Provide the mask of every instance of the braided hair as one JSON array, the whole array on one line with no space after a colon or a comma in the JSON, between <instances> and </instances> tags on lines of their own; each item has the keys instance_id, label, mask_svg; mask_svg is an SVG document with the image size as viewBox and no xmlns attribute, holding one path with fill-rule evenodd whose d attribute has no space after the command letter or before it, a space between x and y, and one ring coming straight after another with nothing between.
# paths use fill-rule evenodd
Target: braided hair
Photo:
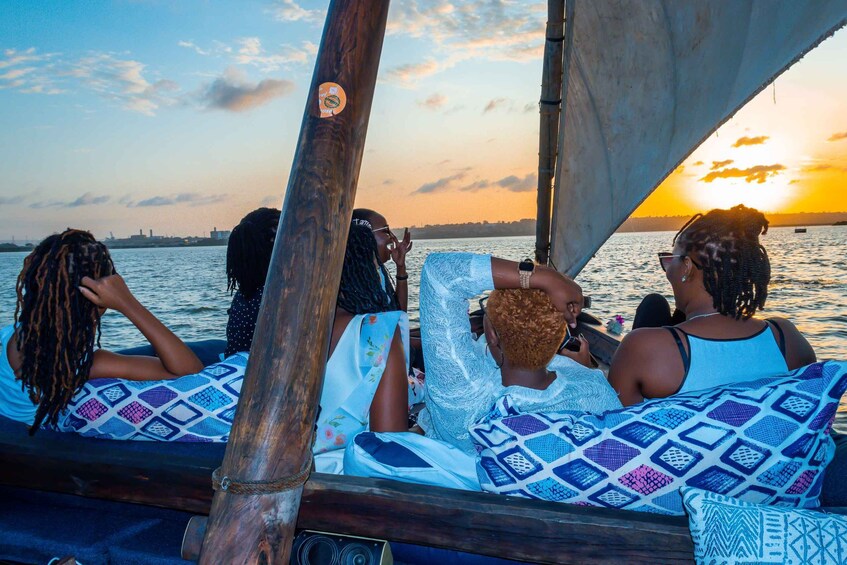
<instances>
[{"instance_id":1,"label":"braided hair","mask_svg":"<svg viewBox=\"0 0 847 565\"><path fill-rule=\"evenodd\" d=\"M226 263L226 269L228 281L227 290L231 292L240 291L245 299L249 299L264 286L269 266L281 212L276 209L263 207L253 211L246 215L232 231L228 241Z\"/></svg>"},{"instance_id":2,"label":"braided hair","mask_svg":"<svg viewBox=\"0 0 847 565\"><path fill-rule=\"evenodd\" d=\"M391 295L386 294L380 275L381 271L389 286L390 281L384 267L379 261L376 241L370 227L354 223L350 228L346 246L341 279L337 300L338 306L353 314L376 313L400 309L391 286Z\"/></svg>"},{"instance_id":3,"label":"braided hair","mask_svg":"<svg viewBox=\"0 0 847 565\"><path fill-rule=\"evenodd\" d=\"M702 271L705 288L712 297L714 306L720 314L731 316L738 320L751 318L757 310L764 308L771 271L767 252L759 242L759 235L767 233L769 222L762 213L755 209L739 205L728 210L716 209L704 215L698 214L686 223L674 238L674 244L679 243Z\"/></svg>"},{"instance_id":4,"label":"braided hair","mask_svg":"<svg viewBox=\"0 0 847 565\"><path fill-rule=\"evenodd\" d=\"M59 416L75 394L88 380L96 346L100 347L100 325L101 315L98 307L82 295L78 288L85 276L95 279L115 274L114 266L106 247L86 231L68 229L62 233L51 235L39 244L26 258L16 286L17 300L15 315L15 342L22 361L19 374L23 390L28 392L31 400L38 405L34 421L29 431L31 436L44 423L55 425Z\"/></svg>"}]
</instances>

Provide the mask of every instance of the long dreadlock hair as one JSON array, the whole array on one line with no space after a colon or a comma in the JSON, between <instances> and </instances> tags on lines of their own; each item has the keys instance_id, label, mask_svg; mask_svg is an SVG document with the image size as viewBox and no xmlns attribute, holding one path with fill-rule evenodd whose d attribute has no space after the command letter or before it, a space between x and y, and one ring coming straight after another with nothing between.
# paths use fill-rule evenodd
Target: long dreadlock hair
<instances>
[{"instance_id":1,"label":"long dreadlock hair","mask_svg":"<svg viewBox=\"0 0 847 565\"><path fill-rule=\"evenodd\" d=\"M340 285L336 305L353 314L375 313L395 310L399 310L396 298L392 291L393 299L389 297L382 285L379 268L390 286L390 281L384 268L379 262L376 241L370 227L358 224L351 225L347 241Z\"/></svg>"},{"instance_id":2,"label":"long dreadlock hair","mask_svg":"<svg viewBox=\"0 0 847 565\"><path fill-rule=\"evenodd\" d=\"M62 233L50 236L40 243L26 258L16 286L17 300L15 315L15 342L23 363L19 372L23 390L27 391L32 401L38 405L34 421L29 431L31 436L44 423L54 424L73 396L88 380L96 345L100 346L100 312L98 307L82 295L78 288L85 276L95 279L114 274L114 266L106 247L86 231L68 229Z\"/></svg>"},{"instance_id":3,"label":"long dreadlock hair","mask_svg":"<svg viewBox=\"0 0 847 565\"><path fill-rule=\"evenodd\" d=\"M686 223L674 238L674 244L680 243L687 254L694 255L695 263L702 271L705 288L712 297L714 306L720 314L731 316L738 320L751 318L757 310L764 309L771 272L768 254L759 241L759 235L767 233L769 222L762 213L755 209L739 205L728 210L716 209L704 215L698 214Z\"/></svg>"},{"instance_id":4,"label":"long dreadlock hair","mask_svg":"<svg viewBox=\"0 0 847 565\"><path fill-rule=\"evenodd\" d=\"M399 301L396 295L396 291L391 277L380 257L377 250L376 258L382 277L385 282L385 286L384 290L392 306L392 310L400 310ZM372 234L374 218L380 215L375 211L370 209L358 208L353 210L352 215L352 226L363 226L368 228Z\"/></svg>"},{"instance_id":5,"label":"long dreadlock hair","mask_svg":"<svg viewBox=\"0 0 847 565\"><path fill-rule=\"evenodd\" d=\"M269 266L281 212L277 209L263 207L248 213L233 230L228 241L226 267L228 281L227 290L231 292L240 291L247 300L264 286Z\"/></svg>"}]
</instances>

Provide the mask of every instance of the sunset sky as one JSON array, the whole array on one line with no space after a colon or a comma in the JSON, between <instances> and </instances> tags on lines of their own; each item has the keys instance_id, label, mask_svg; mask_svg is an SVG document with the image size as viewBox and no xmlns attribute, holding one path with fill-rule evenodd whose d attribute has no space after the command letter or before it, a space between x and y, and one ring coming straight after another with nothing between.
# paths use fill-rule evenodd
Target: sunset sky
<instances>
[{"instance_id":1,"label":"sunset sky","mask_svg":"<svg viewBox=\"0 0 847 565\"><path fill-rule=\"evenodd\" d=\"M2 2L0 12L0 241L36 239L69 226L91 229L98 236L124 237L141 229L163 234L200 235L215 227L229 230L246 212L261 205L281 206L328 2L300 0L207 2L198 0L167 1L55 2ZM546 1L404 0L392 4L356 205L380 209L394 226L534 217L538 138L538 107ZM776 81L710 138L637 210L635 215L678 215L742 202L772 212L847 211L847 32L842 29Z\"/></svg>"}]
</instances>

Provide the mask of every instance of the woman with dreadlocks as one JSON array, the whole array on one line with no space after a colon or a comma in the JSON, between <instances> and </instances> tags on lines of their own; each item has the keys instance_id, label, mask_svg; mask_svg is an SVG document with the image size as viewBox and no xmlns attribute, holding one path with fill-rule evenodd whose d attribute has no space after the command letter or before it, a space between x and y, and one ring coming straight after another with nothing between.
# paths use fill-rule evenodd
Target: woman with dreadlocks
<instances>
[{"instance_id":1,"label":"woman with dreadlocks","mask_svg":"<svg viewBox=\"0 0 847 565\"><path fill-rule=\"evenodd\" d=\"M661 306L664 319L653 322L657 327L640 327L625 337L612 360L609 379L624 405L636 404L646 398L656 398L738 382L786 374L790 370L815 362L816 358L811 346L790 321L780 318L765 320L753 318L756 312L764 308L771 271L767 252L759 241L759 235L767 233L768 221L760 211L740 205L728 210L715 209L704 215L697 214L674 236L672 252L659 253L659 261L673 290L676 307L684 321L672 320L666 300Z\"/></svg>"},{"instance_id":2,"label":"woman with dreadlocks","mask_svg":"<svg viewBox=\"0 0 847 565\"><path fill-rule=\"evenodd\" d=\"M116 272L107 248L86 231L69 229L44 239L26 258L17 282L17 303L14 324L0 331L0 415L29 424L31 434L44 424L55 424L73 397L89 380L116 377L132 380L170 379L201 370L203 366L195 354L136 299ZM128 318L151 343L158 357L128 356L99 349L101 316L110 307Z\"/></svg>"},{"instance_id":3,"label":"woman with dreadlocks","mask_svg":"<svg viewBox=\"0 0 847 565\"><path fill-rule=\"evenodd\" d=\"M281 213L276 209L263 207L255 210L246 215L232 231L228 241L226 263L228 283L227 290L234 294L228 316L226 331L227 341L224 356L228 357L238 352L249 351L255 330L265 282Z\"/></svg>"}]
</instances>

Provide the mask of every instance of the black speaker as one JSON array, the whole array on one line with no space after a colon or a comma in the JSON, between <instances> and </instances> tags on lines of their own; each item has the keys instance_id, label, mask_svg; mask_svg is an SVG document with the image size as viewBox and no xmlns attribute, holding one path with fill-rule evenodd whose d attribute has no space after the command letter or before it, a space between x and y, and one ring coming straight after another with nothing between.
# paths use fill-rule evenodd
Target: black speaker
<instances>
[{"instance_id":1,"label":"black speaker","mask_svg":"<svg viewBox=\"0 0 847 565\"><path fill-rule=\"evenodd\" d=\"M332 533L303 530L298 533L293 542L290 561L290 565L393 565L393 559L388 542L383 540L343 535Z\"/></svg>"}]
</instances>

